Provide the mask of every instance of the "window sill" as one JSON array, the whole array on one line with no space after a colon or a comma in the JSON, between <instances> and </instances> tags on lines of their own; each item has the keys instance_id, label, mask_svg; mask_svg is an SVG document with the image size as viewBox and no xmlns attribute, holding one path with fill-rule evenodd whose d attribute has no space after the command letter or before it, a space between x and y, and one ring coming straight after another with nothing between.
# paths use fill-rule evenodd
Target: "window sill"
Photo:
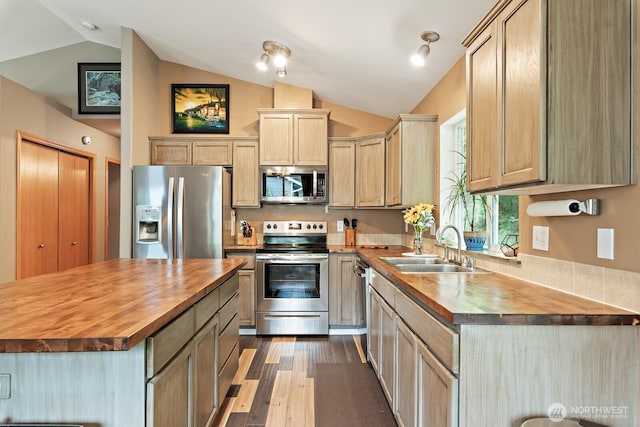
<instances>
[{"instance_id":1,"label":"window sill","mask_svg":"<svg viewBox=\"0 0 640 427\"><path fill-rule=\"evenodd\" d=\"M490 260L513 264L521 264L521 260L517 257L507 257L503 254L494 252L488 250L478 251L473 251L462 249L461 252L463 254L478 259L490 259ZM449 245L449 250L452 251L457 252L457 245ZM439 243L434 243L434 247L444 248L445 246Z\"/></svg>"}]
</instances>

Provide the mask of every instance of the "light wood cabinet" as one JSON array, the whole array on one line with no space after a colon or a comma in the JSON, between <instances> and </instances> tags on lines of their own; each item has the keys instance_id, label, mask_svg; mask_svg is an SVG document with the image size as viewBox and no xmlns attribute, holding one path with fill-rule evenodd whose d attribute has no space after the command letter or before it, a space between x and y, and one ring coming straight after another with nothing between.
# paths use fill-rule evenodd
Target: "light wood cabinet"
<instances>
[{"instance_id":1,"label":"light wood cabinet","mask_svg":"<svg viewBox=\"0 0 640 427\"><path fill-rule=\"evenodd\" d=\"M367 296L369 303L369 309L367 321L367 353L368 359L376 373L379 371L380 350L381 338L381 313L382 309L380 303L380 296L370 287L368 287Z\"/></svg>"},{"instance_id":2,"label":"light wood cabinet","mask_svg":"<svg viewBox=\"0 0 640 427\"><path fill-rule=\"evenodd\" d=\"M383 207L385 203L385 138L384 134L376 134L358 139L356 145L356 194L355 207Z\"/></svg>"},{"instance_id":3,"label":"light wood cabinet","mask_svg":"<svg viewBox=\"0 0 640 427\"><path fill-rule=\"evenodd\" d=\"M355 206L355 171L356 167L355 152L356 150L355 139L351 138L330 138L329 147L329 207L346 207L351 208Z\"/></svg>"},{"instance_id":4,"label":"light wood cabinet","mask_svg":"<svg viewBox=\"0 0 640 427\"><path fill-rule=\"evenodd\" d=\"M239 303L239 325L244 326L255 326L256 287L255 276L255 251L231 251L226 254L226 258L245 258L247 262L238 273L239 275L239 294L240 298Z\"/></svg>"},{"instance_id":5,"label":"light wood cabinet","mask_svg":"<svg viewBox=\"0 0 640 427\"><path fill-rule=\"evenodd\" d=\"M147 389L147 427L173 425L204 427L211 426L238 366L238 298L239 280L236 274L200 300L177 318L147 339L146 349Z\"/></svg>"},{"instance_id":6,"label":"light wood cabinet","mask_svg":"<svg viewBox=\"0 0 640 427\"><path fill-rule=\"evenodd\" d=\"M197 138L199 139L180 137L149 137L150 144L151 160L151 165L209 165L232 166L232 153L233 139L227 138Z\"/></svg>"},{"instance_id":7,"label":"light wood cabinet","mask_svg":"<svg viewBox=\"0 0 640 427\"><path fill-rule=\"evenodd\" d=\"M396 315L394 320L395 330L395 365L396 369L395 376L395 404L393 408L394 414L399 426L404 427L415 426L417 417L417 395L418 380L417 375L418 371L417 366L417 341L416 337L406 324ZM431 424L425 424L436 426L442 424L435 423Z\"/></svg>"},{"instance_id":8,"label":"light wood cabinet","mask_svg":"<svg viewBox=\"0 0 640 427\"><path fill-rule=\"evenodd\" d=\"M242 141L235 141L233 145L233 156L232 193L232 207L260 207L260 191L258 161L259 163L258 141L244 140Z\"/></svg>"},{"instance_id":9,"label":"light wood cabinet","mask_svg":"<svg viewBox=\"0 0 640 427\"><path fill-rule=\"evenodd\" d=\"M379 381L391 407L394 408L395 402L395 376L397 367L396 362L394 310L382 299L380 300L381 312L380 310L381 318L380 322L381 326L381 336L378 372Z\"/></svg>"},{"instance_id":10,"label":"light wood cabinet","mask_svg":"<svg viewBox=\"0 0 640 427\"><path fill-rule=\"evenodd\" d=\"M436 157L437 149L437 116L427 115L406 114L398 117L391 126L386 136L386 173L385 206L410 206L435 200L436 177L437 165Z\"/></svg>"},{"instance_id":11,"label":"light wood cabinet","mask_svg":"<svg viewBox=\"0 0 640 427\"><path fill-rule=\"evenodd\" d=\"M353 254L331 254L329 260L329 272L330 276L329 285L329 322L330 326L346 326L359 327L364 324L364 296L365 290L364 279L354 275L353 269L357 256Z\"/></svg>"},{"instance_id":12,"label":"light wood cabinet","mask_svg":"<svg viewBox=\"0 0 640 427\"><path fill-rule=\"evenodd\" d=\"M417 341L418 357L416 377L417 381L417 425L426 427L433 426L454 427L458 426L458 379L450 372L442 364L422 342Z\"/></svg>"},{"instance_id":13,"label":"light wood cabinet","mask_svg":"<svg viewBox=\"0 0 640 427\"><path fill-rule=\"evenodd\" d=\"M317 109L298 110L266 109L258 109L260 121L260 165L286 166L291 165L328 166L328 120L329 110Z\"/></svg>"},{"instance_id":14,"label":"light wood cabinet","mask_svg":"<svg viewBox=\"0 0 640 427\"><path fill-rule=\"evenodd\" d=\"M544 0L505 0L498 3L463 42L466 47L468 105L467 110L467 163L468 187L470 191L505 190L515 194L537 194L630 184L635 183L635 144L632 90L636 67L634 51L636 14L632 12L632 0L614 0L592 1L570 0L559 2Z\"/></svg>"}]
</instances>

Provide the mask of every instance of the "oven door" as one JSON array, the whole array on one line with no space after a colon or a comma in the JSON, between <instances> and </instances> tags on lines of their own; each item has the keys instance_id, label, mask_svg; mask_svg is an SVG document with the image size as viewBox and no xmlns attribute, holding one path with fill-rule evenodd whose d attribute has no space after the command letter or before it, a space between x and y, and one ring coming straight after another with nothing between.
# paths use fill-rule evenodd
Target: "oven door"
<instances>
[{"instance_id":1,"label":"oven door","mask_svg":"<svg viewBox=\"0 0 640 427\"><path fill-rule=\"evenodd\" d=\"M278 311L328 311L328 254L258 254L256 258L257 280L257 311L265 312Z\"/></svg>"}]
</instances>

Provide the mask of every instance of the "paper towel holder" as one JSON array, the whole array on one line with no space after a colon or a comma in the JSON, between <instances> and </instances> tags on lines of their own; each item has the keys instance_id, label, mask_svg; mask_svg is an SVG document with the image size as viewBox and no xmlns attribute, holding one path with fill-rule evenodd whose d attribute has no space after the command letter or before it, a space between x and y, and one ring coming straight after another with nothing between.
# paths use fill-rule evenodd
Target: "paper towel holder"
<instances>
[{"instance_id":1,"label":"paper towel holder","mask_svg":"<svg viewBox=\"0 0 640 427\"><path fill-rule=\"evenodd\" d=\"M561 200L545 202L534 202L527 207L527 212L529 216L560 216L585 214L594 216L600 214L600 200L593 198L580 201L571 199L569 200ZM556 212L556 206L561 204L563 212ZM555 205L551 208L552 210L547 212L547 206L543 205Z\"/></svg>"}]
</instances>

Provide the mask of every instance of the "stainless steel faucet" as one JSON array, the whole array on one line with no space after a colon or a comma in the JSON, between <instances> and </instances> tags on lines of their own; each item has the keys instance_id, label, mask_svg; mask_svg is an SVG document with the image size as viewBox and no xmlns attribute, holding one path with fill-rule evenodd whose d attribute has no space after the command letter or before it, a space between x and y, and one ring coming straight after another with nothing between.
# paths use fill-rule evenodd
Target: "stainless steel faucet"
<instances>
[{"instance_id":1,"label":"stainless steel faucet","mask_svg":"<svg viewBox=\"0 0 640 427\"><path fill-rule=\"evenodd\" d=\"M453 225L449 224L440 228L436 233L436 237L439 244L443 244L442 241L442 237L445 231L450 228L456 232L458 241L457 257L457 261L461 263L462 237L460 231ZM449 262L449 247L445 242L444 245L445 250L444 257L444 263Z\"/></svg>"}]
</instances>

